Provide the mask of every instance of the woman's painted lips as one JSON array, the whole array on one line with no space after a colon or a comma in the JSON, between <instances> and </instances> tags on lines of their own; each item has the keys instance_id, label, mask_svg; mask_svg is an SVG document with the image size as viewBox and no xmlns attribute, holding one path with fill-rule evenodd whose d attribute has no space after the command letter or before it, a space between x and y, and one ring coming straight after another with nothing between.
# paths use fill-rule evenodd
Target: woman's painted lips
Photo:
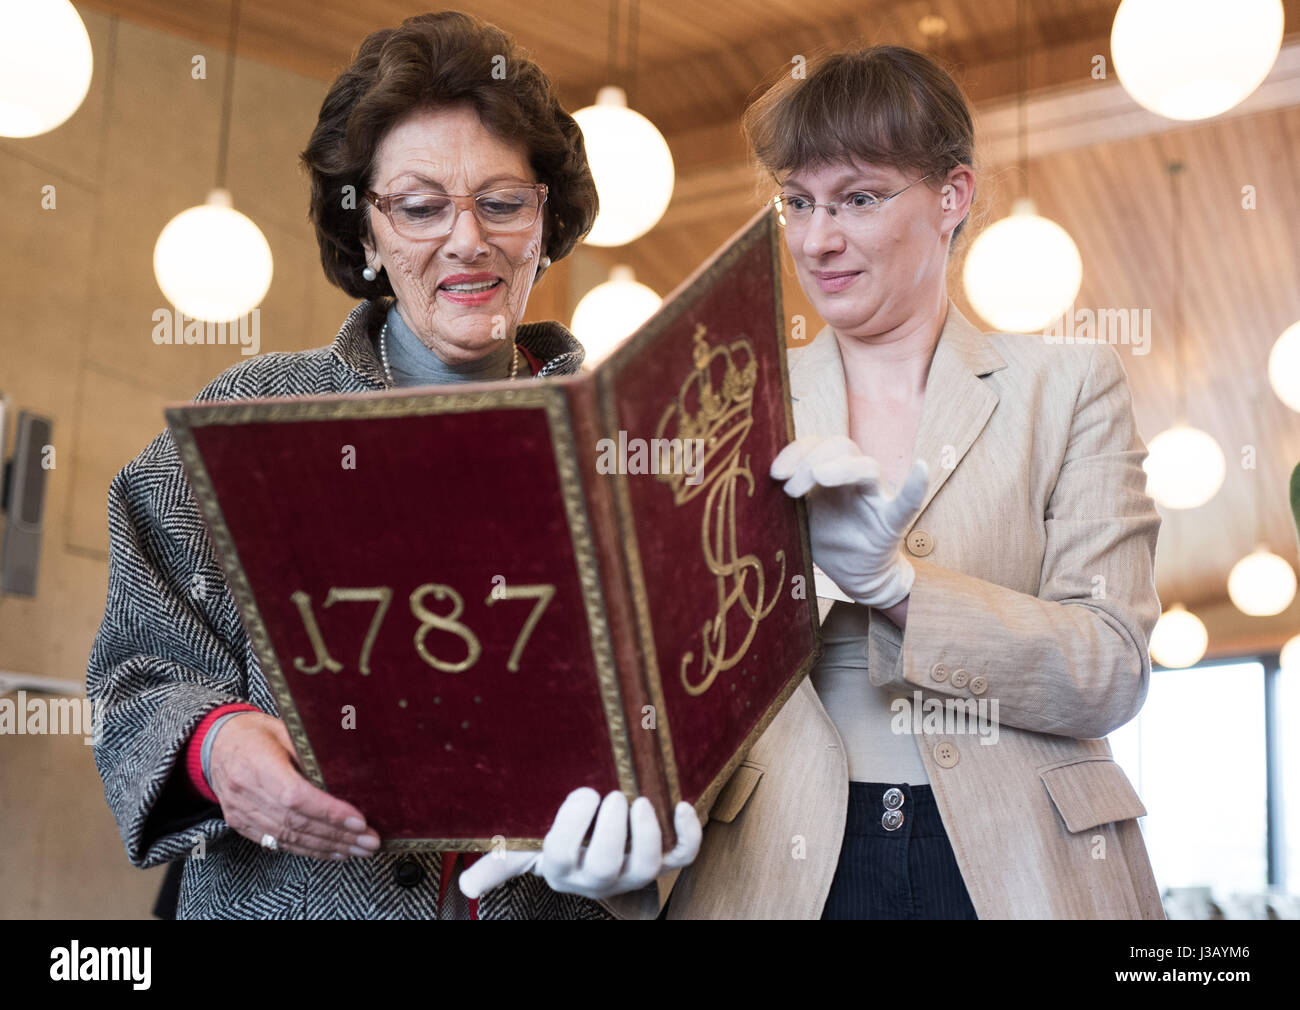
<instances>
[{"instance_id":1,"label":"woman's painted lips","mask_svg":"<svg viewBox=\"0 0 1300 1010\"><path fill-rule=\"evenodd\" d=\"M861 271L853 271L849 272L813 272L818 284L821 290L826 293L833 293L842 290L848 286L860 275Z\"/></svg>"},{"instance_id":2,"label":"woman's painted lips","mask_svg":"<svg viewBox=\"0 0 1300 1010\"><path fill-rule=\"evenodd\" d=\"M482 305L492 300L503 285L501 278L488 274L464 274L449 276L442 281L438 288L439 293L448 300L458 304L469 305Z\"/></svg>"}]
</instances>

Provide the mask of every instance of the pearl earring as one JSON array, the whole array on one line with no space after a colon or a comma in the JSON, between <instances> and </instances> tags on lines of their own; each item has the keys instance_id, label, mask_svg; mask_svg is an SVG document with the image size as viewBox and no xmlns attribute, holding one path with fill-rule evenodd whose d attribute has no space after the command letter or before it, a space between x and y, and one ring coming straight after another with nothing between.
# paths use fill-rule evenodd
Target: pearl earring
<instances>
[{"instance_id":1,"label":"pearl earring","mask_svg":"<svg viewBox=\"0 0 1300 1010\"><path fill-rule=\"evenodd\" d=\"M550 256L543 255L539 261L539 268L544 270L549 267L552 262Z\"/></svg>"},{"instance_id":2,"label":"pearl earring","mask_svg":"<svg viewBox=\"0 0 1300 1010\"><path fill-rule=\"evenodd\" d=\"M376 280L378 275L377 271L373 268L367 265L362 272L364 278L368 281L372 282Z\"/></svg>"}]
</instances>

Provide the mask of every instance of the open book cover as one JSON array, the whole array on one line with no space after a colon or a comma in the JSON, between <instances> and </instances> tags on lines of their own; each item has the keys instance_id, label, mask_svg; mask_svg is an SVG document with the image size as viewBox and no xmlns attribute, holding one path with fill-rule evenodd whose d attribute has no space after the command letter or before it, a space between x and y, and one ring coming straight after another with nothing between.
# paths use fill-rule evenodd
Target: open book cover
<instances>
[{"instance_id":1,"label":"open book cover","mask_svg":"<svg viewBox=\"0 0 1300 1010\"><path fill-rule=\"evenodd\" d=\"M704 818L717 793L818 657L820 641L805 509L767 475L771 460L792 437L775 218L760 213L668 298L658 312L593 370L572 377L169 406L165 414L240 614L309 780L361 809L388 849L538 848L565 796L580 785L652 799L669 849L675 803L685 799Z\"/></svg>"}]
</instances>

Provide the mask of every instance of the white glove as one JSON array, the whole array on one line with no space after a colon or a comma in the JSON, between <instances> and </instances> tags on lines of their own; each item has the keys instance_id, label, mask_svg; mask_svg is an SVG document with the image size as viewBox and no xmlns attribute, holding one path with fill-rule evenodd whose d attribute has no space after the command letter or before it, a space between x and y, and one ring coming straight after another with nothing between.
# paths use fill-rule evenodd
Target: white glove
<instances>
[{"instance_id":1,"label":"white glove","mask_svg":"<svg viewBox=\"0 0 1300 1010\"><path fill-rule=\"evenodd\" d=\"M784 492L795 498L808 493L809 525L814 562L855 602L878 608L889 608L909 595L916 573L900 549L904 531L918 512L928 487L928 469L923 459L917 459L899 491L892 499L884 494L878 462L862 453L856 442L844 436L799 438L782 449L771 465L770 476L785 481Z\"/></svg>"},{"instance_id":2,"label":"white glove","mask_svg":"<svg viewBox=\"0 0 1300 1010\"><path fill-rule=\"evenodd\" d=\"M561 806L540 851L493 851L485 854L461 874L459 881L462 892L471 899L515 876L529 871L543 877L552 890L597 899L643 888L655 880L663 870L685 867L698 855L703 829L691 804L680 802L673 817L678 842L671 852L662 855L662 836L655 811L648 797L637 797L630 809L622 792L612 791L602 802L598 791L584 786L570 793ZM590 846L581 845L595 815L596 821ZM630 812L631 852L624 853Z\"/></svg>"}]
</instances>

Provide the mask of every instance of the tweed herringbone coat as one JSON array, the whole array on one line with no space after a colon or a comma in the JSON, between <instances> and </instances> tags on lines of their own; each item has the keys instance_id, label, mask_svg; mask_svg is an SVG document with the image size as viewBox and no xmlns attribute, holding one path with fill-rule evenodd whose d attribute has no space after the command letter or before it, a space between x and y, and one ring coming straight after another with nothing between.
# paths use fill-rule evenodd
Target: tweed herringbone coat
<instances>
[{"instance_id":1,"label":"tweed herringbone coat","mask_svg":"<svg viewBox=\"0 0 1300 1010\"><path fill-rule=\"evenodd\" d=\"M341 862L321 861L260 847L230 829L217 806L200 799L189 785L181 753L204 715L223 703L246 701L275 716L277 705L236 610L169 431L164 430L113 478L108 497L110 564L106 610L88 661L87 692L103 722L103 738L93 753L130 862L141 869L184 858L177 918L436 918L441 865L439 853L383 853ZM347 317L332 346L301 352L266 352L228 368L195 398L200 401L381 390L389 387L372 343L392 300L361 301ZM479 898L479 918L612 919L601 903L552 891L542 879L530 874L513 879ZM516 339L544 362L540 376L577 373L585 354L580 344L558 323L521 325Z\"/></svg>"}]
</instances>

